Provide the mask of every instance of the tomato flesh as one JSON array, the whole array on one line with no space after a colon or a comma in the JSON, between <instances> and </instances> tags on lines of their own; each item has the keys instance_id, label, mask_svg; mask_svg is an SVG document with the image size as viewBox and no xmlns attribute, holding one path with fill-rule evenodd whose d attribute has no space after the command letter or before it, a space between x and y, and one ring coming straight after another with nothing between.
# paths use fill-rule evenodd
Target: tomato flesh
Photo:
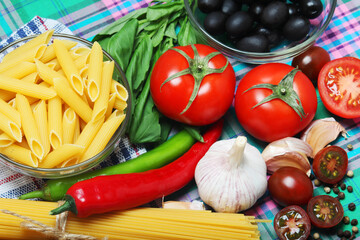
<instances>
[{"instance_id":1,"label":"tomato flesh","mask_svg":"<svg viewBox=\"0 0 360 240\"><path fill-rule=\"evenodd\" d=\"M325 183L334 184L338 182L343 178L346 173L347 168L348 164L348 157L346 151L340 147L336 146L328 146L317 153L314 158L313 165L313 169L314 173L319 180Z\"/></svg>"},{"instance_id":2,"label":"tomato flesh","mask_svg":"<svg viewBox=\"0 0 360 240\"><path fill-rule=\"evenodd\" d=\"M340 202L336 198L326 195L320 195L311 199L308 204L307 212L313 225L320 228L330 228L335 226L340 223L343 218L344 214L343 208Z\"/></svg>"},{"instance_id":3,"label":"tomato flesh","mask_svg":"<svg viewBox=\"0 0 360 240\"><path fill-rule=\"evenodd\" d=\"M355 118L360 117L360 60L352 57L346 57L337 59L331 61L324 66L320 72L318 80L318 87L320 96L325 106L331 113L344 118Z\"/></svg>"},{"instance_id":4,"label":"tomato flesh","mask_svg":"<svg viewBox=\"0 0 360 240\"><path fill-rule=\"evenodd\" d=\"M282 209L282 210L277 213L274 219L274 228L278 237L282 240L298 240L307 239L310 234L311 225L310 220L306 212L302 208L298 206L293 205Z\"/></svg>"}]
</instances>

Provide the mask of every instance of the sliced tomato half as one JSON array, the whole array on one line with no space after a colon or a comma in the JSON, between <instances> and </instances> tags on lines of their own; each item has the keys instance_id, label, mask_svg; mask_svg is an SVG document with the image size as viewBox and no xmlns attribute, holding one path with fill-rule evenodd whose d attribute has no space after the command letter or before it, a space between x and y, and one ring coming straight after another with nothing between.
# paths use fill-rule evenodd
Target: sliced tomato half
<instances>
[{"instance_id":1,"label":"sliced tomato half","mask_svg":"<svg viewBox=\"0 0 360 240\"><path fill-rule=\"evenodd\" d=\"M324 105L331 113L344 118L355 118L360 117L360 59L352 57L345 57L333 60L324 65L319 74L318 81L318 88L320 96Z\"/></svg>"}]
</instances>

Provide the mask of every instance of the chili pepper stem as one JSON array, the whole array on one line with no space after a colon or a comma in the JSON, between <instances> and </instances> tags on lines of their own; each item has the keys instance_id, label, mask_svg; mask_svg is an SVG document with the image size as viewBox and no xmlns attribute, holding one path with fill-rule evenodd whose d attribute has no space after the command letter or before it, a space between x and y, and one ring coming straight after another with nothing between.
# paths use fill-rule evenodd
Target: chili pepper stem
<instances>
[{"instance_id":1,"label":"chili pepper stem","mask_svg":"<svg viewBox=\"0 0 360 240\"><path fill-rule=\"evenodd\" d=\"M60 206L54 209L49 212L50 215L56 215L66 211L70 211L74 213L75 214L77 214L77 211L74 198L68 195L67 194L65 197L65 202Z\"/></svg>"}]
</instances>

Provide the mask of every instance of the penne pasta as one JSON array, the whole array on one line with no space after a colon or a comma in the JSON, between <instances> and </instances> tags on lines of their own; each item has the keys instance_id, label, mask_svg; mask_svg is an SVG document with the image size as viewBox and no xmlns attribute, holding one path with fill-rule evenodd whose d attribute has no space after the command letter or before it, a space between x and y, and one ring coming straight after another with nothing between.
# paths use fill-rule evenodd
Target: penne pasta
<instances>
[{"instance_id":1,"label":"penne pasta","mask_svg":"<svg viewBox=\"0 0 360 240\"><path fill-rule=\"evenodd\" d=\"M127 101L128 97L128 92L124 86L118 82L114 80L113 79L111 85L111 89L110 93L115 93L118 98L124 101Z\"/></svg>"},{"instance_id":2,"label":"penne pasta","mask_svg":"<svg viewBox=\"0 0 360 240\"><path fill-rule=\"evenodd\" d=\"M60 73L56 71L55 71L45 64L40 61L36 60L35 59L35 64L40 77L41 77L41 79L51 85L53 85L53 79L56 78L60 78L64 81L67 81L66 77Z\"/></svg>"},{"instance_id":3,"label":"penne pasta","mask_svg":"<svg viewBox=\"0 0 360 240\"><path fill-rule=\"evenodd\" d=\"M46 48L46 44L42 44L44 45L39 45L39 46L33 49L30 49L25 52L21 53L18 57L9 59L10 60L0 63L0 73L2 73L11 68L18 65L22 62L26 61L30 62L34 62L34 59L39 59L43 54Z\"/></svg>"},{"instance_id":4,"label":"penne pasta","mask_svg":"<svg viewBox=\"0 0 360 240\"><path fill-rule=\"evenodd\" d=\"M93 103L94 102L98 99L98 98L100 94L100 90L103 79L104 81L104 76L102 75L103 67L103 53L100 45L97 41L93 45L90 53L88 71L88 76L87 89L89 97ZM111 73L111 77L110 81L112 78L112 71ZM112 66L112 70L113 72L113 68Z\"/></svg>"},{"instance_id":5,"label":"penne pasta","mask_svg":"<svg viewBox=\"0 0 360 240\"><path fill-rule=\"evenodd\" d=\"M53 45L49 45L46 49L44 53L39 60L43 62L43 63L47 63L55 59L56 57L55 51ZM61 41L66 48L68 50L76 46L78 44L74 41L61 39L58 40Z\"/></svg>"},{"instance_id":6,"label":"penne pasta","mask_svg":"<svg viewBox=\"0 0 360 240\"><path fill-rule=\"evenodd\" d=\"M22 78L21 77L21 81L24 81L32 83L38 83L40 79L38 72L34 72L30 74Z\"/></svg>"},{"instance_id":7,"label":"penne pasta","mask_svg":"<svg viewBox=\"0 0 360 240\"><path fill-rule=\"evenodd\" d=\"M103 116L100 120L96 121L92 120L84 126L84 127L77 139L75 143L77 145L79 145L84 146L84 150L86 150L89 146L100 129L104 122L104 118Z\"/></svg>"},{"instance_id":8,"label":"penne pasta","mask_svg":"<svg viewBox=\"0 0 360 240\"><path fill-rule=\"evenodd\" d=\"M72 58L75 60L82 56L85 56L89 54L91 50L87 47L83 46L79 46L81 47L72 48L69 52Z\"/></svg>"},{"instance_id":9,"label":"penne pasta","mask_svg":"<svg viewBox=\"0 0 360 240\"><path fill-rule=\"evenodd\" d=\"M110 62L108 61L103 63L103 68L101 80L101 84L100 97L95 101L93 109L93 114L92 119L97 120L104 116L107 110L110 91L112 78L114 67L114 62L112 61ZM89 84L90 86L90 81Z\"/></svg>"},{"instance_id":10,"label":"penne pasta","mask_svg":"<svg viewBox=\"0 0 360 240\"><path fill-rule=\"evenodd\" d=\"M77 116L75 120L75 125L74 134L72 142L75 143L79 137L81 132L80 129L80 118Z\"/></svg>"},{"instance_id":11,"label":"penne pasta","mask_svg":"<svg viewBox=\"0 0 360 240\"><path fill-rule=\"evenodd\" d=\"M114 106L114 104L116 99L116 95L117 94L113 93L109 95L111 96L109 97L107 110L105 114L105 119L108 119L109 117L112 113Z\"/></svg>"},{"instance_id":12,"label":"penne pasta","mask_svg":"<svg viewBox=\"0 0 360 240\"><path fill-rule=\"evenodd\" d=\"M92 117L92 110L86 102L78 95L76 93L67 82L59 78L55 78L54 80L53 78L54 83L54 87L57 93L64 101L67 104L86 122L90 121Z\"/></svg>"},{"instance_id":13,"label":"penne pasta","mask_svg":"<svg viewBox=\"0 0 360 240\"><path fill-rule=\"evenodd\" d=\"M35 119L32 111L29 102L25 96L20 94L16 94L16 107L19 112L21 117L22 126L23 132L24 130L24 135L31 150L35 155L38 159L42 159L44 156L44 148L42 144L38 127L37 127Z\"/></svg>"},{"instance_id":14,"label":"penne pasta","mask_svg":"<svg viewBox=\"0 0 360 240\"><path fill-rule=\"evenodd\" d=\"M0 148L0 153L5 155L14 161L20 163L33 167L38 167L38 159L34 153L30 150L16 144L10 144L12 145L6 147Z\"/></svg>"},{"instance_id":15,"label":"penne pasta","mask_svg":"<svg viewBox=\"0 0 360 240\"><path fill-rule=\"evenodd\" d=\"M63 131L62 126L62 101L60 97L55 97L49 100L48 101L48 118L49 134L48 136L50 140L50 145L51 145L53 149L57 149L59 147L63 144L62 135Z\"/></svg>"},{"instance_id":16,"label":"penne pasta","mask_svg":"<svg viewBox=\"0 0 360 240\"><path fill-rule=\"evenodd\" d=\"M3 147L7 147L14 143L16 141L7 134L3 132L3 133L0 134L0 148Z\"/></svg>"},{"instance_id":17,"label":"penne pasta","mask_svg":"<svg viewBox=\"0 0 360 240\"><path fill-rule=\"evenodd\" d=\"M45 101L44 100L40 100L36 105L33 111L34 116L37 127L38 127L41 141L44 148L44 156L46 156L50 151L50 144L49 133L48 118L47 105Z\"/></svg>"},{"instance_id":18,"label":"penne pasta","mask_svg":"<svg viewBox=\"0 0 360 240\"><path fill-rule=\"evenodd\" d=\"M23 62L21 62L15 66L3 72L2 74L6 75L6 76L20 79L36 71L36 67L34 63L25 61Z\"/></svg>"},{"instance_id":19,"label":"penne pasta","mask_svg":"<svg viewBox=\"0 0 360 240\"><path fill-rule=\"evenodd\" d=\"M41 34L30 40L24 44L22 46L18 47L4 56L2 62L10 61L10 59L16 59L20 56L25 52L33 49L36 48L41 45L45 45L46 46L50 40L54 32L54 30L52 29Z\"/></svg>"},{"instance_id":20,"label":"penne pasta","mask_svg":"<svg viewBox=\"0 0 360 240\"><path fill-rule=\"evenodd\" d=\"M69 52L61 41L55 39L53 44L56 55L57 58L69 82L72 87L79 95L83 95L84 88L84 84L79 72L79 71L76 67L74 61L71 56Z\"/></svg>"},{"instance_id":21,"label":"penne pasta","mask_svg":"<svg viewBox=\"0 0 360 240\"><path fill-rule=\"evenodd\" d=\"M76 125L77 114L75 112L72 108L68 108L64 111L63 116L63 122L62 120L63 125L62 130L63 128L63 144L66 144L73 143L74 134Z\"/></svg>"},{"instance_id":22,"label":"penne pasta","mask_svg":"<svg viewBox=\"0 0 360 240\"><path fill-rule=\"evenodd\" d=\"M120 111L124 111L125 108L126 110L127 104L128 103L118 98L116 98L114 104L114 108Z\"/></svg>"},{"instance_id":23,"label":"penne pasta","mask_svg":"<svg viewBox=\"0 0 360 240\"><path fill-rule=\"evenodd\" d=\"M14 92L7 91L2 89L0 89L0 98L5 101L7 102L15 97L16 93Z\"/></svg>"},{"instance_id":24,"label":"penne pasta","mask_svg":"<svg viewBox=\"0 0 360 240\"><path fill-rule=\"evenodd\" d=\"M30 82L24 81L14 78L13 78L0 74L0 89L13 92L22 94L28 96L40 99L49 99L56 96L56 92L53 89L39 85Z\"/></svg>"},{"instance_id":25,"label":"penne pasta","mask_svg":"<svg viewBox=\"0 0 360 240\"><path fill-rule=\"evenodd\" d=\"M73 158L80 154L84 149L84 147L79 145L71 144L64 144L59 147L53 151L48 154L39 165L39 167L44 168L53 168L57 166L63 162Z\"/></svg>"},{"instance_id":26,"label":"penne pasta","mask_svg":"<svg viewBox=\"0 0 360 240\"><path fill-rule=\"evenodd\" d=\"M120 113L119 111L115 110L109 118L109 119L105 121L89 146L86 150L81 157L79 161L82 162L94 156L104 149L107 144L118 128L124 119L125 118L125 114Z\"/></svg>"},{"instance_id":27,"label":"penne pasta","mask_svg":"<svg viewBox=\"0 0 360 240\"><path fill-rule=\"evenodd\" d=\"M16 123L19 127L21 127L21 123L20 114L15 108L11 106L6 102L4 100L0 99L0 112L4 114L6 116L11 120Z\"/></svg>"},{"instance_id":28,"label":"penne pasta","mask_svg":"<svg viewBox=\"0 0 360 240\"><path fill-rule=\"evenodd\" d=\"M19 126L13 121L1 112L0 113L0 129L10 137L17 141L17 142L21 142L22 140L22 132L20 126Z\"/></svg>"}]
</instances>

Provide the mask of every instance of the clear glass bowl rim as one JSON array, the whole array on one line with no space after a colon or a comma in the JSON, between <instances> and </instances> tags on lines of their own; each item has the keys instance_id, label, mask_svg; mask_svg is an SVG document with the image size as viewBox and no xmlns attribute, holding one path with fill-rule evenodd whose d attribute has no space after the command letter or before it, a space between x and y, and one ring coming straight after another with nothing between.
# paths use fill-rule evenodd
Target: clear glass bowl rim
<instances>
[{"instance_id":1,"label":"clear glass bowl rim","mask_svg":"<svg viewBox=\"0 0 360 240\"><path fill-rule=\"evenodd\" d=\"M125 75L123 71L120 67L118 63L112 58L110 54L103 49L103 54L109 59L114 61L115 68L120 74L122 79L122 83L127 90L129 95L127 103L126 114L125 118L117 130L103 150L99 153L91 158L81 163L65 167L59 168L34 168L14 161L2 154L0 154L0 157L5 160L9 163L16 166L22 169L22 171L40 172L44 173L44 178L49 177L53 178L55 176L47 176L46 173L59 173L64 171L68 171L75 170L78 168L80 169L79 174L89 169L100 163L101 162L95 161L104 154L108 152L112 148L114 148L115 143L120 140L123 135L130 120L131 102L131 94L129 85ZM88 47L93 45L93 43L87 40L70 34L54 33L52 37L66 38L80 42L84 44ZM38 36L38 34L29 36L16 40L0 49L0 52L3 52L15 45L24 41L30 40ZM77 174L77 172L72 172L68 176ZM86 169L82 169L85 165ZM29 175L34 176L34 173ZM65 177L69 174L64 174Z\"/></svg>"}]
</instances>

